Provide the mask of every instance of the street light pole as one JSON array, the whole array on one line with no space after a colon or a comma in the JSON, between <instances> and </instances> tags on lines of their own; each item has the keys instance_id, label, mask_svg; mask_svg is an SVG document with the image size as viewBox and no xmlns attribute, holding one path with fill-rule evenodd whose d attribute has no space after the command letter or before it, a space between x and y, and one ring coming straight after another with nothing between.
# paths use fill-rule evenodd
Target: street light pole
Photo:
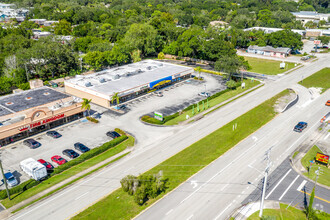
<instances>
[{"instance_id":1,"label":"street light pole","mask_svg":"<svg viewBox=\"0 0 330 220\"><path fill-rule=\"evenodd\" d=\"M9 200L11 200L10 195L8 188L7 181L4 174L2 164L1 158L0 160L0 167L4 183L5 183L5 187L7 192L7 197L8 195Z\"/></svg>"},{"instance_id":2,"label":"street light pole","mask_svg":"<svg viewBox=\"0 0 330 220\"><path fill-rule=\"evenodd\" d=\"M264 181L262 195L260 206L260 208L259 217L261 218L263 214L263 210L265 195L267 184L268 173L270 169L271 163L270 158L270 154L271 148L266 152L267 166L265 170Z\"/></svg>"}]
</instances>

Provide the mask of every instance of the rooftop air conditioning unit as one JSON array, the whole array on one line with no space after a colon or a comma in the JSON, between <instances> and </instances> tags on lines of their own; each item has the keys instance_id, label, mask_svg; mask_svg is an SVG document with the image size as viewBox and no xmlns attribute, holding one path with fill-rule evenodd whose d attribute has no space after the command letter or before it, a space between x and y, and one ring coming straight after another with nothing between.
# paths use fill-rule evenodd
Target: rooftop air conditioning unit
<instances>
[{"instance_id":1,"label":"rooftop air conditioning unit","mask_svg":"<svg viewBox=\"0 0 330 220\"><path fill-rule=\"evenodd\" d=\"M103 83L107 81L103 78L100 78L99 81L101 83Z\"/></svg>"},{"instance_id":2,"label":"rooftop air conditioning unit","mask_svg":"<svg viewBox=\"0 0 330 220\"><path fill-rule=\"evenodd\" d=\"M92 86L91 82L86 82L85 85L87 87L91 87Z\"/></svg>"},{"instance_id":3,"label":"rooftop air conditioning unit","mask_svg":"<svg viewBox=\"0 0 330 220\"><path fill-rule=\"evenodd\" d=\"M150 70L153 68L150 66L149 66L145 69Z\"/></svg>"},{"instance_id":4,"label":"rooftop air conditioning unit","mask_svg":"<svg viewBox=\"0 0 330 220\"><path fill-rule=\"evenodd\" d=\"M121 77L117 74L113 76L113 79L119 79Z\"/></svg>"}]
</instances>

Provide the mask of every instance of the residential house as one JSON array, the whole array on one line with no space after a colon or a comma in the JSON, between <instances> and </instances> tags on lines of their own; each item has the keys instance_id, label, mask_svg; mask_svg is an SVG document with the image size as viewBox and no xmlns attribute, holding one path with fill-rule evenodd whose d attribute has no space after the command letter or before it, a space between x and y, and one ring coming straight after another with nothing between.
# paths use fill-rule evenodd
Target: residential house
<instances>
[{"instance_id":1,"label":"residential house","mask_svg":"<svg viewBox=\"0 0 330 220\"><path fill-rule=\"evenodd\" d=\"M262 55L267 56L277 57L284 58L288 56L290 54L291 50L290 48L284 48L280 47L276 48L269 46L261 47L256 45L252 45L248 47L247 52L250 53Z\"/></svg>"}]
</instances>

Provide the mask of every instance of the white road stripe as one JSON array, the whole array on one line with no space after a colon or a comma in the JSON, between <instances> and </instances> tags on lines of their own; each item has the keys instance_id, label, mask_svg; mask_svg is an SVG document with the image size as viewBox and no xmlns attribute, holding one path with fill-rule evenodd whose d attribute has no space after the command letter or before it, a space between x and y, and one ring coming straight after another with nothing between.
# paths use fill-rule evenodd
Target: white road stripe
<instances>
[{"instance_id":1,"label":"white road stripe","mask_svg":"<svg viewBox=\"0 0 330 220\"><path fill-rule=\"evenodd\" d=\"M192 219L192 218L194 215L193 214L186 219L188 220Z\"/></svg>"},{"instance_id":2,"label":"white road stripe","mask_svg":"<svg viewBox=\"0 0 330 220\"><path fill-rule=\"evenodd\" d=\"M271 191L265 198L265 199L269 199L268 198L278 186L285 178L291 171L293 169L290 169L282 178Z\"/></svg>"},{"instance_id":3,"label":"white road stripe","mask_svg":"<svg viewBox=\"0 0 330 220\"><path fill-rule=\"evenodd\" d=\"M304 186L307 182L305 179L303 182L302 180L302 182L298 188L297 187L297 191L300 191Z\"/></svg>"},{"instance_id":4,"label":"white road stripe","mask_svg":"<svg viewBox=\"0 0 330 220\"><path fill-rule=\"evenodd\" d=\"M284 196L294 183L299 177L299 174L298 174L291 184L289 186L281 196L279 199L280 201Z\"/></svg>"},{"instance_id":5,"label":"white road stripe","mask_svg":"<svg viewBox=\"0 0 330 220\"><path fill-rule=\"evenodd\" d=\"M324 137L324 140L326 140L330 135L329 133L328 135Z\"/></svg>"},{"instance_id":6,"label":"white road stripe","mask_svg":"<svg viewBox=\"0 0 330 220\"><path fill-rule=\"evenodd\" d=\"M75 200L77 200L89 193L90 192L87 192L83 194L76 198Z\"/></svg>"},{"instance_id":7,"label":"white road stripe","mask_svg":"<svg viewBox=\"0 0 330 220\"><path fill-rule=\"evenodd\" d=\"M165 214L168 215L174 210L172 209L170 210Z\"/></svg>"},{"instance_id":8,"label":"white road stripe","mask_svg":"<svg viewBox=\"0 0 330 220\"><path fill-rule=\"evenodd\" d=\"M217 216L216 216L214 220L217 220L232 204L233 203L231 203Z\"/></svg>"}]
</instances>

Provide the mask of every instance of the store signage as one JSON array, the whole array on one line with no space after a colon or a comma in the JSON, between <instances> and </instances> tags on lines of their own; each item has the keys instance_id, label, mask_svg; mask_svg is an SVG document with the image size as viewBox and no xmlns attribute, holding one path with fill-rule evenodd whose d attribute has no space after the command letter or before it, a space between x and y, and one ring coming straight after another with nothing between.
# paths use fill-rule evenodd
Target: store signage
<instances>
[{"instance_id":1,"label":"store signage","mask_svg":"<svg viewBox=\"0 0 330 220\"><path fill-rule=\"evenodd\" d=\"M178 74L174 75L174 78L178 78L182 75L181 74Z\"/></svg>"},{"instance_id":2,"label":"store signage","mask_svg":"<svg viewBox=\"0 0 330 220\"><path fill-rule=\"evenodd\" d=\"M327 165L329 161L329 155L321 154L323 153L317 153L316 156L316 161L320 163L326 164Z\"/></svg>"},{"instance_id":3,"label":"store signage","mask_svg":"<svg viewBox=\"0 0 330 220\"><path fill-rule=\"evenodd\" d=\"M321 42L320 40L314 40L314 45L318 45L322 43Z\"/></svg>"},{"instance_id":4,"label":"store signage","mask_svg":"<svg viewBox=\"0 0 330 220\"><path fill-rule=\"evenodd\" d=\"M170 76L163 78L152 82L148 85L150 86L148 87L153 88L167 83L172 82L172 76Z\"/></svg>"},{"instance_id":5,"label":"store signage","mask_svg":"<svg viewBox=\"0 0 330 220\"><path fill-rule=\"evenodd\" d=\"M154 112L154 118L158 120L163 121L163 114L158 112Z\"/></svg>"},{"instance_id":6,"label":"store signage","mask_svg":"<svg viewBox=\"0 0 330 220\"><path fill-rule=\"evenodd\" d=\"M23 131L37 127L42 125L45 124L58 120L65 117L65 115L64 114L60 114L55 116L54 116L50 118L43 120L33 123L30 124L19 128L18 130L21 131Z\"/></svg>"}]
</instances>

